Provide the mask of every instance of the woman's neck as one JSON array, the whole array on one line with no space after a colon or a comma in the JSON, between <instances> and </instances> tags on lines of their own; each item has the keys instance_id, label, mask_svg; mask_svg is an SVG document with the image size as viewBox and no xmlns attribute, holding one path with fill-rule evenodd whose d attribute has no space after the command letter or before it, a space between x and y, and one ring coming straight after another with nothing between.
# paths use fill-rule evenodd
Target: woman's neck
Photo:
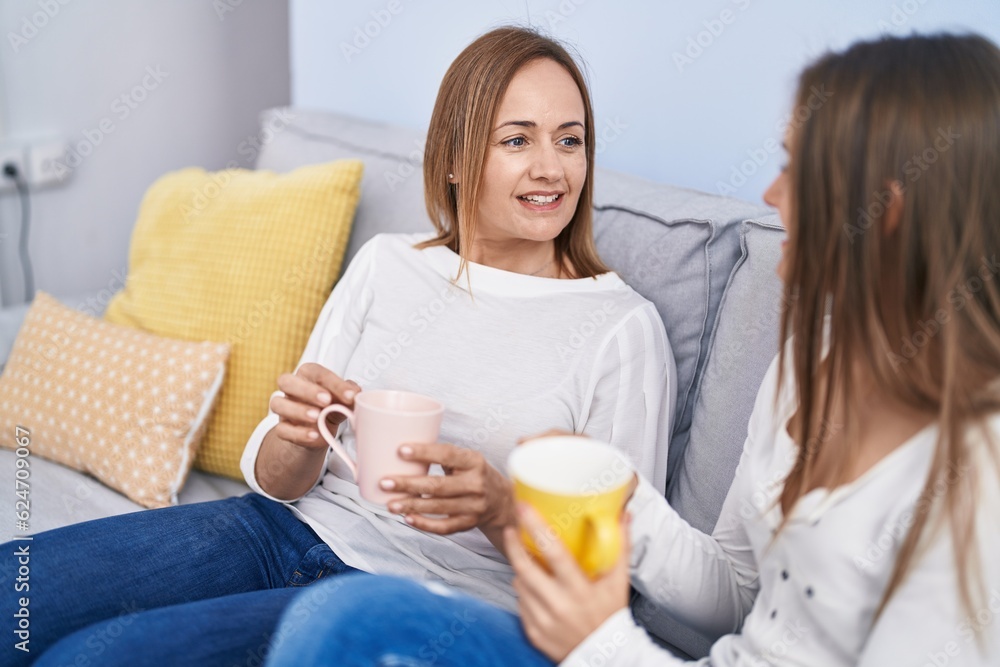
<instances>
[{"instance_id":1,"label":"woman's neck","mask_svg":"<svg viewBox=\"0 0 1000 667\"><path fill-rule=\"evenodd\" d=\"M475 263L510 272L542 277L558 277L559 269L555 260L555 246L553 241L540 242L521 239L498 241L476 239L469 253L469 260Z\"/></svg>"}]
</instances>

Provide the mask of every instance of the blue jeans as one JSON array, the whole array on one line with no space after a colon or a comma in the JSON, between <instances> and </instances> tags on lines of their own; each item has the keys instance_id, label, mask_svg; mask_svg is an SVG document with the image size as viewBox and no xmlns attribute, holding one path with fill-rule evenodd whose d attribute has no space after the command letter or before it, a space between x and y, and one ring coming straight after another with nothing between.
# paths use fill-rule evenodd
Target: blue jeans
<instances>
[{"instance_id":1,"label":"blue jeans","mask_svg":"<svg viewBox=\"0 0 1000 667\"><path fill-rule=\"evenodd\" d=\"M519 667L552 667L553 663L529 643L516 616L494 606L438 584L428 584L394 577L374 576L347 576L319 584L299 593L287 609L273 638L273 649L266 663L268 667L429 667L433 666L478 667L515 665Z\"/></svg>"},{"instance_id":2,"label":"blue jeans","mask_svg":"<svg viewBox=\"0 0 1000 667\"><path fill-rule=\"evenodd\" d=\"M36 659L39 666L154 665L238 665L260 667L270 647L271 635L282 613L298 589L326 576L355 572L286 507L255 493L238 498L139 512L78 524L40 534L30 542L11 542L0 546L0 580L4 581L2 592L0 666L25 665ZM15 648L19 597L29 598L30 626L29 654ZM15 592L13 583L19 567L14 551L29 544L29 591Z\"/></svg>"}]
</instances>

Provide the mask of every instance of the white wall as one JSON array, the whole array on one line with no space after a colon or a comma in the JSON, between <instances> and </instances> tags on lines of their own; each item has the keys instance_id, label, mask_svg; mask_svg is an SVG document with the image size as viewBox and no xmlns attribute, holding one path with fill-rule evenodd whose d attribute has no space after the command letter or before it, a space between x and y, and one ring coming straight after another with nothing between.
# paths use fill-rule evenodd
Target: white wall
<instances>
[{"instance_id":1,"label":"white wall","mask_svg":"<svg viewBox=\"0 0 1000 667\"><path fill-rule=\"evenodd\" d=\"M118 277L127 264L128 243L140 200L147 187L164 172L191 165L220 169L231 159L251 168L253 162L237 152L239 143L255 132L259 110L289 102L288 0L96 0L1 0L0 5L0 116L5 140L18 142L43 137L62 137L75 145L100 137L100 141L73 172L66 186L38 191L31 197L34 211L30 243L37 287L61 296L120 286ZM0 275L7 305L22 301L21 273L17 258L19 208L13 195L0 196ZM138 90L134 110L118 99L145 81L148 91ZM158 83L146 73L148 67L166 74ZM10 35L30 36L25 44ZM24 23L43 25L34 31ZM102 121L113 132L100 131Z\"/></svg>"},{"instance_id":2,"label":"white wall","mask_svg":"<svg viewBox=\"0 0 1000 667\"><path fill-rule=\"evenodd\" d=\"M359 0L350 3L321 0L292 0L292 98L295 105L339 111L420 128L426 127L440 80L451 61L479 33L508 22L530 23L575 46L589 65L599 133L608 133L598 164L660 181L717 192L731 186L732 195L757 202L784 158L763 148L781 142L778 124L790 109L796 76L806 63L824 51L887 32L977 30L1000 43L1000 3L996 0L666 0L478 0L474 2L446 2L442 0ZM678 64L674 54L683 55L693 41L692 62ZM362 48L347 53L357 37ZM367 28L376 37L357 36ZM754 153L762 164L747 162ZM742 165L750 177L739 174Z\"/></svg>"}]
</instances>

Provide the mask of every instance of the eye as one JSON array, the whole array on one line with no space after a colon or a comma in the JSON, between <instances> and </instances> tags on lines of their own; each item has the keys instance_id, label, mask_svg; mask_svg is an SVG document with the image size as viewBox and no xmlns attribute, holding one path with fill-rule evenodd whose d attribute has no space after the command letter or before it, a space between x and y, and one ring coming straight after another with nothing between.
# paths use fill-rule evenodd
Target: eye
<instances>
[{"instance_id":1,"label":"eye","mask_svg":"<svg viewBox=\"0 0 1000 667\"><path fill-rule=\"evenodd\" d=\"M503 145L515 148L519 148L525 146L526 139L522 136L516 136L501 142Z\"/></svg>"},{"instance_id":2,"label":"eye","mask_svg":"<svg viewBox=\"0 0 1000 667\"><path fill-rule=\"evenodd\" d=\"M577 137L573 136L569 136L559 140L559 143L567 147L575 147L583 145L583 141Z\"/></svg>"}]
</instances>

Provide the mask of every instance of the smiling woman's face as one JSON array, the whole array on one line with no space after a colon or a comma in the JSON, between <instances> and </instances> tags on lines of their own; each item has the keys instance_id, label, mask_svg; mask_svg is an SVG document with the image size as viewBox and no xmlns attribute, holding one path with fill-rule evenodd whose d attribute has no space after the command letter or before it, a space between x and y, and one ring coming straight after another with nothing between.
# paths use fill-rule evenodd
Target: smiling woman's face
<instances>
[{"instance_id":1,"label":"smiling woman's face","mask_svg":"<svg viewBox=\"0 0 1000 667\"><path fill-rule=\"evenodd\" d=\"M543 59L526 64L512 79L501 102L490 138L478 204L477 239L502 242L519 239L546 242L556 238L572 219L587 175L587 161L584 143L585 106L578 87L568 72L554 61Z\"/></svg>"}]
</instances>

